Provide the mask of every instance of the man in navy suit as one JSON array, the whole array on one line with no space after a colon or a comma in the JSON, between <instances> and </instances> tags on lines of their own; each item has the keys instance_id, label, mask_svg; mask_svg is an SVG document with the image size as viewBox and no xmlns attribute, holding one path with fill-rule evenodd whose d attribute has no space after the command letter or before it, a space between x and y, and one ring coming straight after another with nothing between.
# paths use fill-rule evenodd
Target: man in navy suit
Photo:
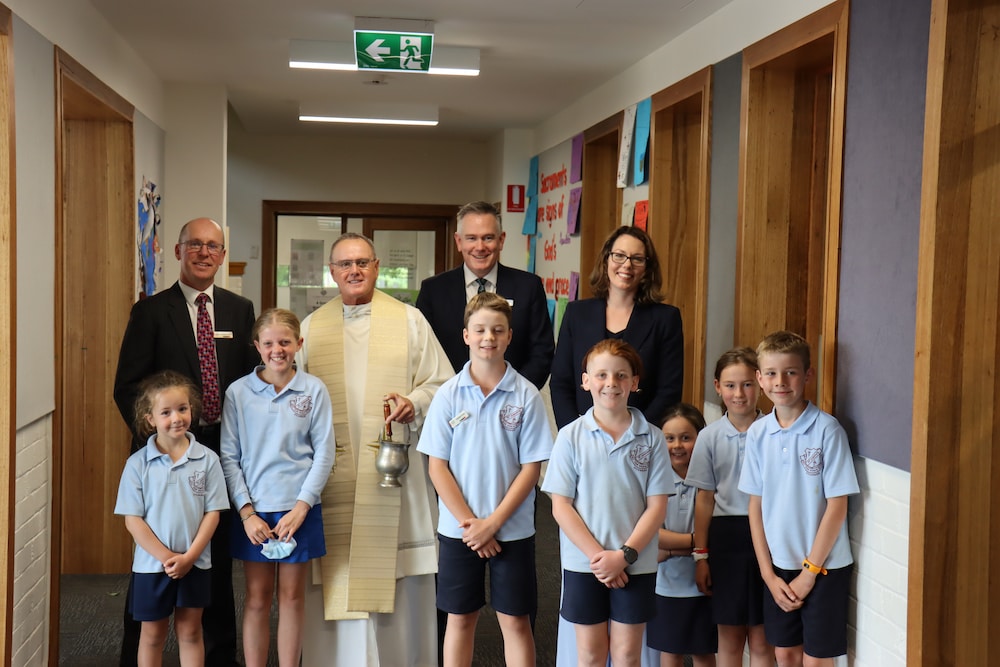
<instances>
[{"instance_id":1,"label":"man in navy suit","mask_svg":"<svg viewBox=\"0 0 1000 667\"><path fill-rule=\"evenodd\" d=\"M255 318L253 304L247 299L214 285L214 279L225 258L224 234L217 222L207 218L199 218L184 224L175 247L175 256L181 262L180 279L168 289L140 301L133 306L122 342L114 386L114 399L123 418L133 433L132 452L147 444L135 434L134 409L139 384L149 375L162 370L173 370L191 378L198 387L203 388L196 339L197 307L194 300L203 292L210 298L207 307L213 323L221 403L229 384L253 370L259 361L250 338ZM220 523L212 540L212 603L202 614L206 665L228 667L236 665L236 624L232 582L232 562L229 546L229 511L222 513ZM126 608L120 665L136 665L141 624L133 619ZM200 443L219 453L219 423L192 424L192 429Z\"/></svg>"},{"instance_id":2,"label":"man in navy suit","mask_svg":"<svg viewBox=\"0 0 1000 667\"><path fill-rule=\"evenodd\" d=\"M464 310L468 300L481 291L494 292L506 298L513 307L512 338L505 357L517 371L540 389L548 378L554 350L554 337L543 286L539 277L531 273L501 265L499 259L505 238L499 212L488 202L478 201L462 206L457 215L456 247L463 258L463 266L447 271L423 281L416 304L430 324L457 373L469 359L469 352L462 335Z\"/></svg>"}]
</instances>

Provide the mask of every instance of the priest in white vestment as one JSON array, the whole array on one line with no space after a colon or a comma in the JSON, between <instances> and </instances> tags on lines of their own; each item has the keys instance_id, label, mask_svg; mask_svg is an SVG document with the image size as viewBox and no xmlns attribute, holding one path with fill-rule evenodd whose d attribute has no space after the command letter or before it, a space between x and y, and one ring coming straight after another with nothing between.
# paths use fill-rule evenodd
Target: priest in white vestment
<instances>
[{"instance_id":1,"label":"priest in white vestment","mask_svg":"<svg viewBox=\"0 0 1000 667\"><path fill-rule=\"evenodd\" d=\"M379 266L373 243L362 235L346 233L331 248L330 269L341 295L308 316L301 325L305 344L298 356L299 367L325 380L332 397L337 444L337 465L322 499L328 552L307 585L303 641L303 664L312 667L437 667L438 646L435 595L437 503L426 470L426 458L416 450L419 428L437 388L455 372L422 313L375 289ZM409 470L401 477L402 489L388 491L378 488L373 449L367 444L376 441L384 421L383 398L389 401L394 440L411 442Z\"/></svg>"}]
</instances>

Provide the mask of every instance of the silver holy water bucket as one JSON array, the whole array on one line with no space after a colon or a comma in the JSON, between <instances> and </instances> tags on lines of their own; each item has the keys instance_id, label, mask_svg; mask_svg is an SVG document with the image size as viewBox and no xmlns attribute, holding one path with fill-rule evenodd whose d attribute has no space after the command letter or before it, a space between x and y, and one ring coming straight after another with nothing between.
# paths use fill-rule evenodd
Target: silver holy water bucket
<instances>
[{"instance_id":1,"label":"silver holy water bucket","mask_svg":"<svg viewBox=\"0 0 1000 667\"><path fill-rule=\"evenodd\" d=\"M375 461L375 467L377 472L383 476L378 485L382 488L395 488L402 487L399 479L408 469L409 465L408 454L409 443L395 442L380 438L379 447Z\"/></svg>"},{"instance_id":2,"label":"silver holy water bucket","mask_svg":"<svg viewBox=\"0 0 1000 667\"><path fill-rule=\"evenodd\" d=\"M383 476L378 485L382 488L397 488L402 487L399 479L409 468L408 452L409 443L404 442L396 442L392 441L391 423L387 423L383 428L378 438L378 451L376 455L375 464L376 471ZM384 417L388 420L390 409L388 401L383 401Z\"/></svg>"}]
</instances>

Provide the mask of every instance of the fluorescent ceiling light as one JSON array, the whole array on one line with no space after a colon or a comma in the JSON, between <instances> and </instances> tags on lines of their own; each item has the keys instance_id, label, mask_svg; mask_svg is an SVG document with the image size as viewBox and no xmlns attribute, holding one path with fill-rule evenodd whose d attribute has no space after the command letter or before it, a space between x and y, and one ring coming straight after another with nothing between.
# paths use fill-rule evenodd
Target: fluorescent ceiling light
<instances>
[{"instance_id":1,"label":"fluorescent ceiling light","mask_svg":"<svg viewBox=\"0 0 1000 667\"><path fill-rule=\"evenodd\" d=\"M305 106L300 109L299 120L309 122L346 123L401 125L437 126L438 122L438 110L436 106L413 104L361 104L346 102L325 104L319 103Z\"/></svg>"},{"instance_id":2,"label":"fluorescent ceiling light","mask_svg":"<svg viewBox=\"0 0 1000 667\"><path fill-rule=\"evenodd\" d=\"M289 66L293 68L347 71L357 71L356 56L353 42L333 42L309 40L291 40L290 49ZM428 73L442 75L479 76L480 50L475 48L440 46L434 45L431 66Z\"/></svg>"},{"instance_id":3,"label":"fluorescent ceiling light","mask_svg":"<svg viewBox=\"0 0 1000 667\"><path fill-rule=\"evenodd\" d=\"M434 126L438 125L438 120L397 119L381 118L361 118L332 116L300 115L298 120L309 122L317 122L359 124L405 125L418 126Z\"/></svg>"}]
</instances>

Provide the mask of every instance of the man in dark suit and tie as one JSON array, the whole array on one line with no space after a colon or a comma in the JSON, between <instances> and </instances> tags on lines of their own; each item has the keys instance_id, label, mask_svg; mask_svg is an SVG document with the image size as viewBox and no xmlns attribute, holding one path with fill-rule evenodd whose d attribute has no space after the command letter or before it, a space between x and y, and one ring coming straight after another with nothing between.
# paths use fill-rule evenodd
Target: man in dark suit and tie
<instances>
[{"instance_id":1,"label":"man in dark suit and tie","mask_svg":"<svg viewBox=\"0 0 1000 667\"><path fill-rule=\"evenodd\" d=\"M548 378L554 350L554 337L544 290L540 278L534 274L501 265L499 259L505 238L499 212L491 203L480 201L464 205L457 214L456 246L464 261L462 266L424 280L416 304L430 324L457 373L469 359L469 352L462 335L464 310L468 300L481 291L494 292L506 298L513 307L512 339L505 356L515 369L540 389Z\"/></svg>"},{"instance_id":2,"label":"man in dark suit and tie","mask_svg":"<svg viewBox=\"0 0 1000 667\"><path fill-rule=\"evenodd\" d=\"M217 222L207 218L197 218L186 223L180 232L174 255L181 263L180 280L166 290L138 302L133 306L122 342L115 381L114 398L122 416L133 433L132 452L147 444L135 434L134 409L139 383L158 370L173 370L191 378L203 393L219 393L211 410L212 397L206 397L202 418L192 428L199 442L219 453L219 417L210 413L220 409L226 390L233 381L252 371L259 361L251 340L251 332L255 319L253 304L247 299L214 285L214 279L225 258L224 234ZM232 582L232 561L229 548L229 512L224 512L212 541L212 604L202 613L206 665L228 667L236 664L236 624ZM120 665L136 665L141 625L126 610ZM199 309L206 310L211 321L215 352L214 367L204 366L205 377L216 373L217 381L203 379L203 364L212 364L211 345L205 333L208 360L200 360L197 336Z\"/></svg>"}]
</instances>

